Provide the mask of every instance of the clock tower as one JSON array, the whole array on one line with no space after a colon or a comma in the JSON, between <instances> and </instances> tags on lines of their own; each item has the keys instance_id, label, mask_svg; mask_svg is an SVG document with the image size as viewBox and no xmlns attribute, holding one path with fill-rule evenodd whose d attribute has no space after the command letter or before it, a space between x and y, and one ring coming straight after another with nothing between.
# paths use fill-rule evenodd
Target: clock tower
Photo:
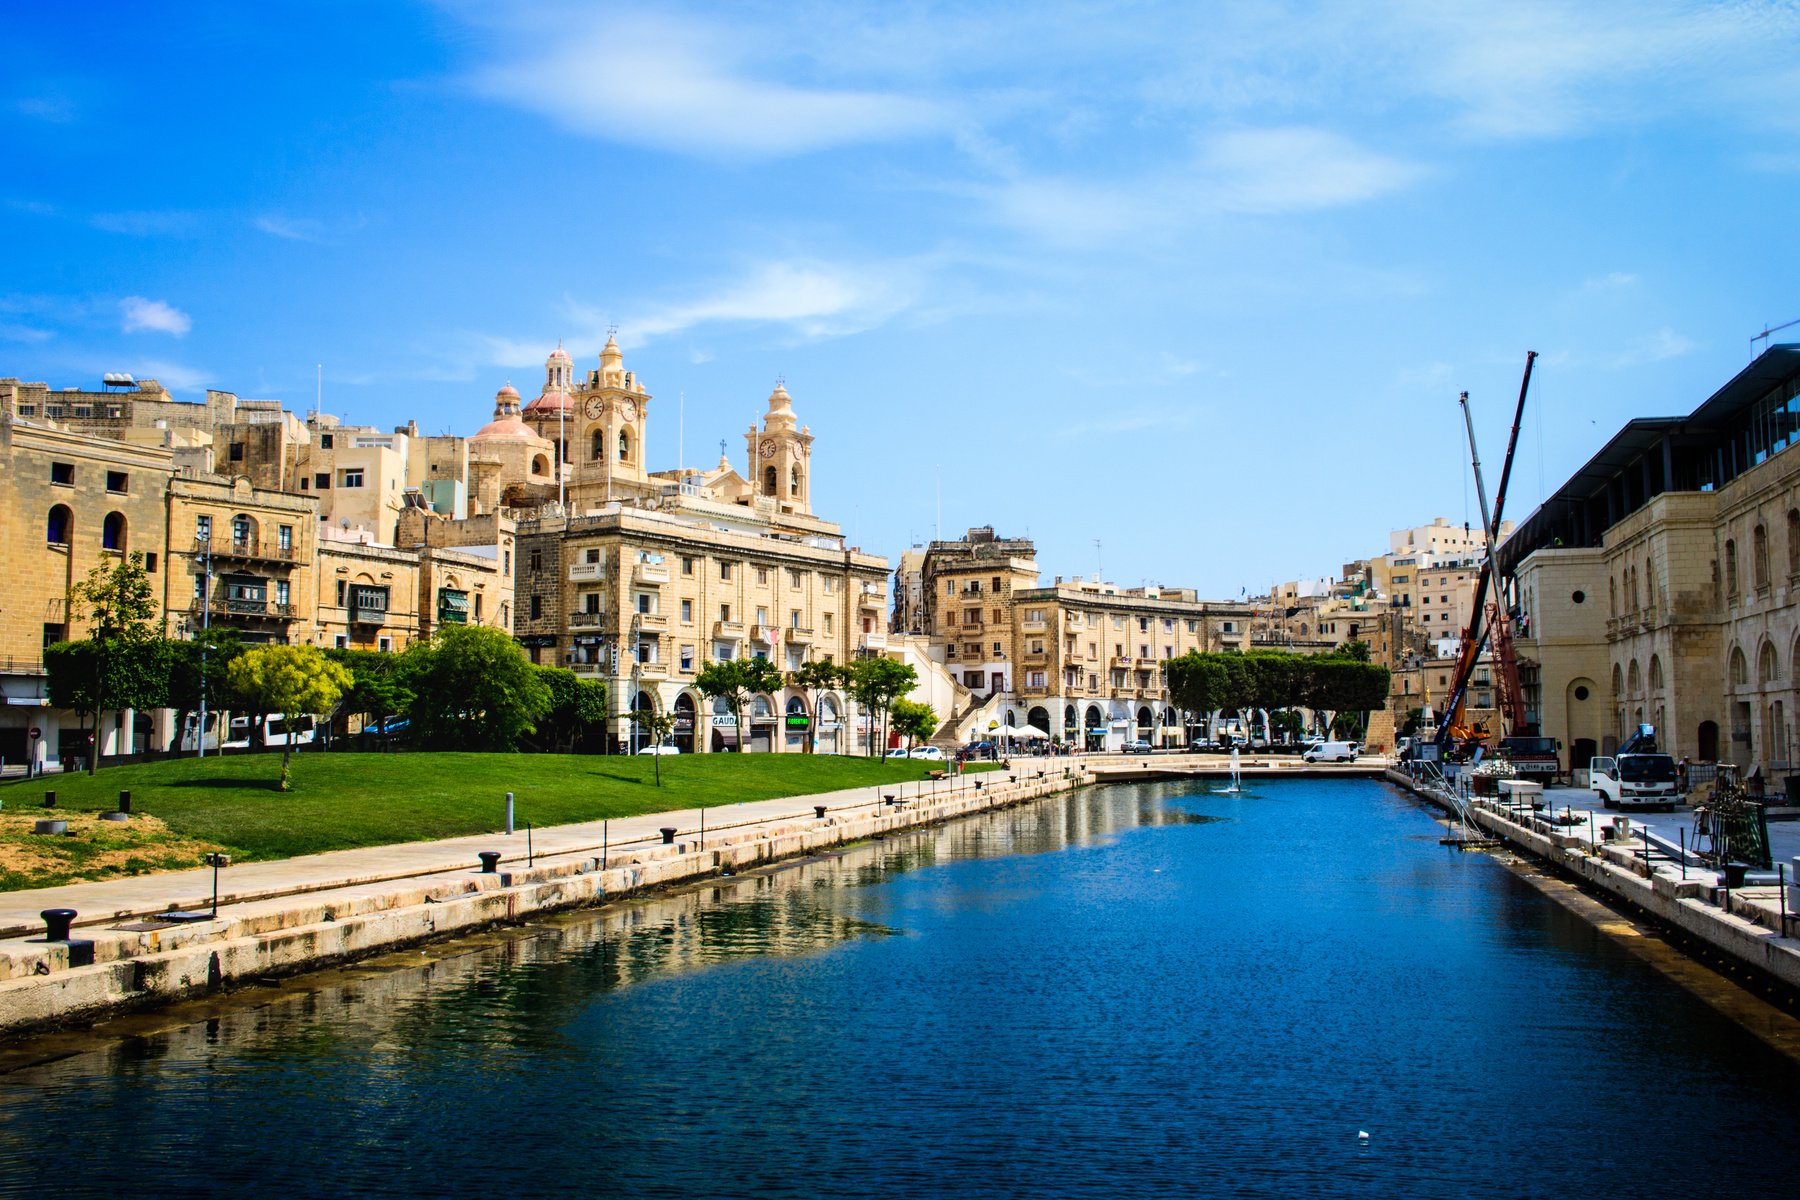
<instances>
[{"instance_id":1,"label":"clock tower","mask_svg":"<svg viewBox=\"0 0 1800 1200\"><path fill-rule=\"evenodd\" d=\"M632 373L623 369L621 352L611 333L599 356L600 368L589 372L574 391L575 436L569 451L575 467L571 490L578 507L644 495L650 488L644 448L650 397Z\"/></svg>"},{"instance_id":2,"label":"clock tower","mask_svg":"<svg viewBox=\"0 0 1800 1200\"><path fill-rule=\"evenodd\" d=\"M810 456L813 439L808 426L797 429L790 397L783 384L778 383L768 400L768 407L760 429L753 423L746 434L749 458L747 477L758 497L772 500L782 512L810 515Z\"/></svg>"}]
</instances>

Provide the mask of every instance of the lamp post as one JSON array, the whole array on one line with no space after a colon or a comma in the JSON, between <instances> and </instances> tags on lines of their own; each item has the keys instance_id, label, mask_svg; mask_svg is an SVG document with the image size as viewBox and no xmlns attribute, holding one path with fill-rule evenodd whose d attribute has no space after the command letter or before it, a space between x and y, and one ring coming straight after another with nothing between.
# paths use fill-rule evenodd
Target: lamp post
<instances>
[{"instance_id":1,"label":"lamp post","mask_svg":"<svg viewBox=\"0 0 1800 1200\"><path fill-rule=\"evenodd\" d=\"M203 587L201 596L202 616L202 649L200 655L200 693L197 735L197 756L204 759L205 739L207 683L206 668L208 642L211 582L210 536L206 542L201 555L203 570Z\"/></svg>"}]
</instances>

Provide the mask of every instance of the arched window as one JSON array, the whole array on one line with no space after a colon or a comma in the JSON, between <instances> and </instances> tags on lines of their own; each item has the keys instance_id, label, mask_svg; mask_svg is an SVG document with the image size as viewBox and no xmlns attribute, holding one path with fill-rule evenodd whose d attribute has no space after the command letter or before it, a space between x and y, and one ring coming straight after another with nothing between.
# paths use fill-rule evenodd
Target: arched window
<instances>
[{"instance_id":1,"label":"arched window","mask_svg":"<svg viewBox=\"0 0 1800 1200\"><path fill-rule=\"evenodd\" d=\"M1758 684L1765 687L1775 682L1778 675L1777 655L1772 644L1765 641L1759 652L1758 675Z\"/></svg>"},{"instance_id":2,"label":"arched window","mask_svg":"<svg viewBox=\"0 0 1800 1200\"><path fill-rule=\"evenodd\" d=\"M620 430L618 437L618 458L620 462L627 463L631 461L631 443L629 431Z\"/></svg>"},{"instance_id":3,"label":"arched window","mask_svg":"<svg viewBox=\"0 0 1800 1200\"><path fill-rule=\"evenodd\" d=\"M1623 675L1622 668L1615 663L1612 674L1612 695L1616 697L1623 695Z\"/></svg>"},{"instance_id":4,"label":"arched window","mask_svg":"<svg viewBox=\"0 0 1800 1200\"><path fill-rule=\"evenodd\" d=\"M1768 588L1770 582L1769 571L1768 540L1766 527L1759 523L1753 529L1753 572L1754 586L1758 589Z\"/></svg>"},{"instance_id":5,"label":"arched window","mask_svg":"<svg viewBox=\"0 0 1800 1200\"><path fill-rule=\"evenodd\" d=\"M541 454L534 457L531 469L532 474L539 475L545 475L549 474L549 463L547 457Z\"/></svg>"},{"instance_id":6,"label":"arched window","mask_svg":"<svg viewBox=\"0 0 1800 1200\"><path fill-rule=\"evenodd\" d=\"M591 444L591 460L597 461L603 458L605 447L605 437L603 429L596 428L592 433Z\"/></svg>"},{"instance_id":7,"label":"arched window","mask_svg":"<svg viewBox=\"0 0 1800 1200\"><path fill-rule=\"evenodd\" d=\"M800 493L800 478L797 467L790 467L789 492L790 496L797 497Z\"/></svg>"},{"instance_id":8,"label":"arched window","mask_svg":"<svg viewBox=\"0 0 1800 1200\"><path fill-rule=\"evenodd\" d=\"M1609 616L1616 617L1618 614L1617 599L1617 580L1609 576Z\"/></svg>"},{"instance_id":9,"label":"arched window","mask_svg":"<svg viewBox=\"0 0 1800 1200\"><path fill-rule=\"evenodd\" d=\"M1641 695L1643 690L1642 685L1642 675L1637 661L1633 659L1629 665L1628 674L1628 694L1634 697Z\"/></svg>"},{"instance_id":10,"label":"arched window","mask_svg":"<svg viewBox=\"0 0 1800 1200\"><path fill-rule=\"evenodd\" d=\"M1653 654L1650 660L1649 673L1649 686L1652 694L1660 693L1664 688L1664 675L1660 656Z\"/></svg>"},{"instance_id":11,"label":"arched window","mask_svg":"<svg viewBox=\"0 0 1800 1200\"><path fill-rule=\"evenodd\" d=\"M1786 517L1788 569L1790 574L1800 574L1800 509L1789 509Z\"/></svg>"},{"instance_id":12,"label":"arched window","mask_svg":"<svg viewBox=\"0 0 1800 1200\"><path fill-rule=\"evenodd\" d=\"M256 539L256 525L253 519L246 514L238 514L232 518L231 525L232 540L235 545L241 547L251 545Z\"/></svg>"},{"instance_id":13,"label":"arched window","mask_svg":"<svg viewBox=\"0 0 1800 1200\"><path fill-rule=\"evenodd\" d=\"M774 466L767 466L764 473L764 494L772 497L777 494L777 474Z\"/></svg>"},{"instance_id":14,"label":"arched window","mask_svg":"<svg viewBox=\"0 0 1800 1200\"><path fill-rule=\"evenodd\" d=\"M126 548L127 521L123 514L115 511L107 514L103 520L102 535L102 549L123 552Z\"/></svg>"},{"instance_id":15,"label":"arched window","mask_svg":"<svg viewBox=\"0 0 1800 1200\"><path fill-rule=\"evenodd\" d=\"M66 546L72 541L72 511L65 505L57 504L49 510L46 528L46 540L49 544Z\"/></svg>"},{"instance_id":16,"label":"arched window","mask_svg":"<svg viewBox=\"0 0 1800 1200\"><path fill-rule=\"evenodd\" d=\"M1727 595L1737 595L1738 589L1737 550L1734 540L1728 539L1725 544L1725 577Z\"/></svg>"},{"instance_id":17,"label":"arched window","mask_svg":"<svg viewBox=\"0 0 1800 1200\"><path fill-rule=\"evenodd\" d=\"M1734 646L1731 652L1729 664L1729 682L1731 686L1739 687L1747 684L1747 662L1743 651L1739 648Z\"/></svg>"}]
</instances>

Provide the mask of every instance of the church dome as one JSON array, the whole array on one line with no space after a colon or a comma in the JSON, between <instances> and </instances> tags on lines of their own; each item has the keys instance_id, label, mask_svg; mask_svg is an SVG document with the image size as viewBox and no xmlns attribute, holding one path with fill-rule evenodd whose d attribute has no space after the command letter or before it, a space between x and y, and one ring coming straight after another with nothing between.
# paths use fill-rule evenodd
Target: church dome
<instances>
[{"instance_id":1,"label":"church dome","mask_svg":"<svg viewBox=\"0 0 1800 1200\"><path fill-rule=\"evenodd\" d=\"M555 416L560 411L564 413L572 413L574 408L573 398L568 392L548 389L523 407L525 413Z\"/></svg>"},{"instance_id":2,"label":"church dome","mask_svg":"<svg viewBox=\"0 0 1800 1200\"><path fill-rule=\"evenodd\" d=\"M540 437L520 420L520 395L512 385L506 384L497 393L493 419L470 437L472 441L540 441Z\"/></svg>"}]
</instances>

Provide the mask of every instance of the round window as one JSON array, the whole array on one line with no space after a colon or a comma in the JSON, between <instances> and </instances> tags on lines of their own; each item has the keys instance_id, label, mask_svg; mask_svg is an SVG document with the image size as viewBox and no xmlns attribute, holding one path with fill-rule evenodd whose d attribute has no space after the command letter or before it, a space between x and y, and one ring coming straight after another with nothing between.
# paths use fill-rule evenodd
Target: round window
<instances>
[{"instance_id":1,"label":"round window","mask_svg":"<svg viewBox=\"0 0 1800 1200\"><path fill-rule=\"evenodd\" d=\"M1584 686L1577 686L1574 690L1574 696L1577 701L1585 701L1589 696L1589 689Z\"/></svg>"},{"instance_id":2,"label":"round window","mask_svg":"<svg viewBox=\"0 0 1800 1200\"><path fill-rule=\"evenodd\" d=\"M1572 593L1571 599L1575 604L1582 604L1585 600L1585 592L1581 590L1577 590Z\"/></svg>"}]
</instances>

